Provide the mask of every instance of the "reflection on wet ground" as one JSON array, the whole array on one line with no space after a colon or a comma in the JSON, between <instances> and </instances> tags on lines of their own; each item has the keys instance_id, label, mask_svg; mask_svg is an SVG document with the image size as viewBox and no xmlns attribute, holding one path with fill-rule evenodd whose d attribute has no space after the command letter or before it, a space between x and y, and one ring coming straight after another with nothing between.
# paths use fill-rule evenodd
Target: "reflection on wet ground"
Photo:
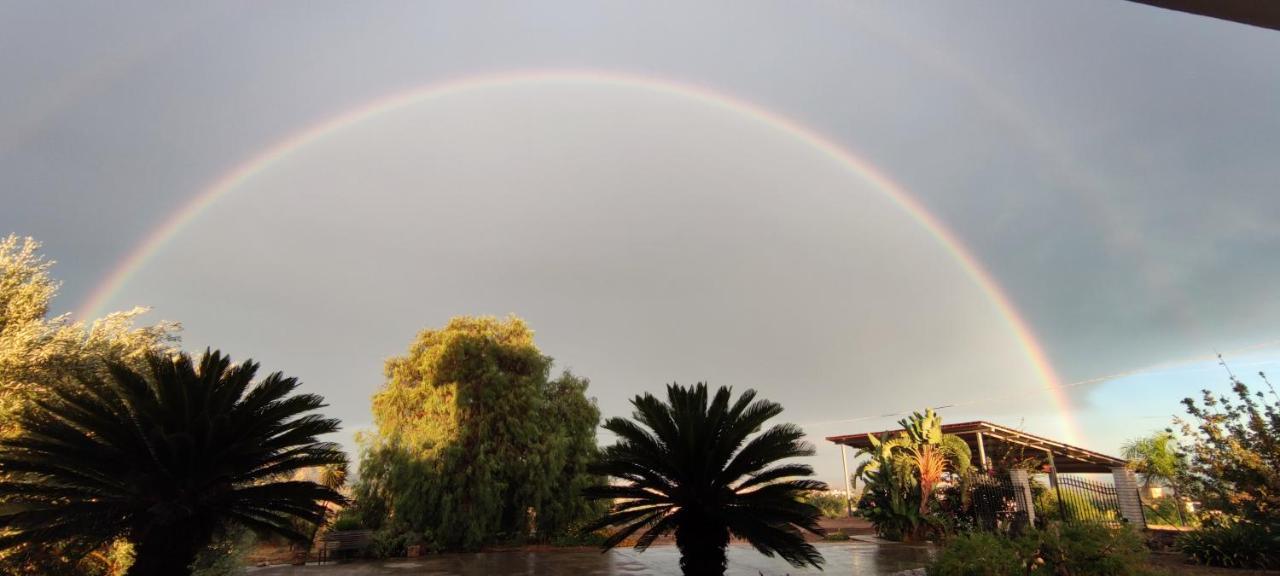
<instances>
[{"instance_id":1,"label":"reflection on wet ground","mask_svg":"<svg viewBox=\"0 0 1280 576\"><path fill-rule=\"evenodd\" d=\"M299 567L274 567L250 570L253 576L374 576L394 575L417 576L510 576L519 575L564 576L624 575L643 576L679 576L678 551L674 546L654 546L642 554L631 549L620 549L605 553L589 550L503 551L468 554L447 554L422 558ZM730 547L728 575L736 576L814 575L841 576L849 575L866 576L884 575L923 566L933 551L928 547L851 541L815 544L826 559L825 570L797 569L776 558L767 558L748 546L736 545Z\"/></svg>"}]
</instances>

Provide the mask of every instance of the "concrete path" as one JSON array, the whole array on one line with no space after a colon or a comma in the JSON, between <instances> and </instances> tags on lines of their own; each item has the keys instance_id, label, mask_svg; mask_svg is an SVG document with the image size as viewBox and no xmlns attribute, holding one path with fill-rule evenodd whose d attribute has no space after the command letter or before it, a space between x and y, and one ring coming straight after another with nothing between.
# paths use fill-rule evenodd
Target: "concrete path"
<instances>
[{"instance_id":1,"label":"concrete path","mask_svg":"<svg viewBox=\"0 0 1280 576\"><path fill-rule=\"evenodd\" d=\"M576 549L540 551L506 551L465 554L446 554L421 558L298 567L283 566L250 569L251 576L518 576L594 576L613 575L636 576L679 576L678 551L674 546L654 546L642 554L630 548L603 553L597 551ZM732 576L802 576L883 576L923 566L932 552L929 547L850 541L815 544L826 559L825 570L797 569L776 558L767 558L745 545L730 546L728 574Z\"/></svg>"}]
</instances>

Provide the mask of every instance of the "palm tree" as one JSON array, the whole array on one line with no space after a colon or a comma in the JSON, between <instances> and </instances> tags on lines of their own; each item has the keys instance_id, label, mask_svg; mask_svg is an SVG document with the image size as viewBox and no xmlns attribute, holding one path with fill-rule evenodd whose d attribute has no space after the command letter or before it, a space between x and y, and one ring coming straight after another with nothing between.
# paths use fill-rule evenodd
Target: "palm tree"
<instances>
[{"instance_id":1,"label":"palm tree","mask_svg":"<svg viewBox=\"0 0 1280 576\"><path fill-rule=\"evenodd\" d=\"M1130 467L1137 473L1142 474L1144 487L1148 489L1158 485L1175 486L1179 476L1186 468L1185 458L1179 451L1176 439L1171 432L1161 431L1146 437L1131 440L1122 447L1122 454L1129 462Z\"/></svg>"},{"instance_id":2,"label":"palm tree","mask_svg":"<svg viewBox=\"0 0 1280 576\"><path fill-rule=\"evenodd\" d=\"M789 458L813 455L813 447L802 441L803 431L792 424L776 425L758 434L765 422L783 411L779 404L757 399L750 389L730 403L731 389L721 386L711 399L706 385L701 383L689 388L674 384L667 386L667 403L647 393L632 400L634 420L610 418L602 426L619 437L617 443L605 449L590 471L622 481L587 489L588 498L613 500L610 512L584 530L616 529L602 544L608 550L641 531L635 546L641 552L661 536L673 533L681 555L680 565L685 575L712 576L725 573L726 549L731 535L747 541L766 556L779 555L794 566L820 566L824 560L814 547L804 541L802 530L822 535L818 522L820 510L801 499L809 491L827 489L824 483L805 478L813 474L810 465L778 462Z\"/></svg>"},{"instance_id":3,"label":"palm tree","mask_svg":"<svg viewBox=\"0 0 1280 576\"><path fill-rule=\"evenodd\" d=\"M206 350L196 366L188 355L148 356L149 371L135 371L122 363L109 363L104 375L50 383L48 396L36 400L18 416L24 435L0 441L0 527L0 548L23 547L34 551L44 543L59 542L84 554L121 535L137 546L132 576L189 574L192 561L222 528L237 524L261 532L306 540L290 521L297 518L314 523L324 520L324 503L345 500L335 490L313 482L287 479L296 469L344 462L346 457L336 444L316 440L339 429L339 421L308 413L325 406L320 395L292 393L300 383L275 372L253 385L258 365L250 360L234 367L227 356Z\"/></svg>"}]
</instances>

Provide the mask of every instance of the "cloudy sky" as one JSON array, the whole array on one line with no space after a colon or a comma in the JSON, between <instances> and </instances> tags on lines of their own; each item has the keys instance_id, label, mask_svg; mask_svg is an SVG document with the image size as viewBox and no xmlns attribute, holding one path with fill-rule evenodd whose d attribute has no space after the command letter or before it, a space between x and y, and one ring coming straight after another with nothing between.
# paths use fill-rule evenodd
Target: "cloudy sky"
<instances>
[{"instance_id":1,"label":"cloudy sky","mask_svg":"<svg viewBox=\"0 0 1280 576\"><path fill-rule=\"evenodd\" d=\"M1221 351L1239 374L1280 368L1280 161L1280 33L1113 0L1083 2L541 3L225 3L177 7L166 4L0 3L0 231L39 238L64 283L57 311L80 311L128 256L210 187L246 166L253 168L161 241L94 313L150 305L153 318L182 321L188 348L216 347L299 377L328 398L351 432L369 424L368 398L381 383L381 361L407 347L415 332L459 314L520 314L558 364L587 376L606 416L626 414L626 398L676 380L758 388L815 437L884 428L906 409L946 405L947 420L984 418L1113 452L1123 439L1166 426L1180 398L1226 378L1212 354ZM1023 321L1053 368L1049 380L1037 371L1017 324ZM838 453L822 445L816 464L827 481L839 481ZM895 198L872 170L907 192ZM429 96L370 106L415 91ZM971 254L981 273L956 255Z\"/></svg>"}]
</instances>

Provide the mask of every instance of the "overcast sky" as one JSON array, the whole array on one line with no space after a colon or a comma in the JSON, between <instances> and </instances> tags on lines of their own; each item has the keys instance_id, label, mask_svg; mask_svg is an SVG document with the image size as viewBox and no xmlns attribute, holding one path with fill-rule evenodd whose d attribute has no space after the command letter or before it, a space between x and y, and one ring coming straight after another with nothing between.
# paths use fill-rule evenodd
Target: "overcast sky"
<instances>
[{"instance_id":1,"label":"overcast sky","mask_svg":"<svg viewBox=\"0 0 1280 576\"><path fill-rule=\"evenodd\" d=\"M222 174L303 129L393 93L477 75L551 69L586 69L699 86L784 116L877 165L947 226L991 273L1040 340L1056 372L1068 383L1157 366L1137 375L1067 388L1086 446L1112 452L1123 439L1165 426L1180 397L1225 379L1208 357L1223 350L1253 373L1280 361L1280 268L1280 33L1113 0L1064 2L394 3L151 4L0 3L0 230L39 238L64 284L57 311L73 311L143 238ZM903 409L950 404L948 420L983 418L1054 436L1067 429L1001 313L937 239L869 183L792 134L699 99L625 86L550 80L484 88L425 101L371 118L310 144L233 190L169 241L107 304L110 309L153 306L152 318L183 321L188 348L213 346L299 377L328 398L351 430L370 424L368 405L386 357L404 351L415 332L459 314L519 314L530 322L544 351L588 378L606 416L626 414L626 398L674 380L758 388L819 437L887 427ZM825 447L816 462L825 480L838 482L838 455Z\"/></svg>"}]
</instances>

